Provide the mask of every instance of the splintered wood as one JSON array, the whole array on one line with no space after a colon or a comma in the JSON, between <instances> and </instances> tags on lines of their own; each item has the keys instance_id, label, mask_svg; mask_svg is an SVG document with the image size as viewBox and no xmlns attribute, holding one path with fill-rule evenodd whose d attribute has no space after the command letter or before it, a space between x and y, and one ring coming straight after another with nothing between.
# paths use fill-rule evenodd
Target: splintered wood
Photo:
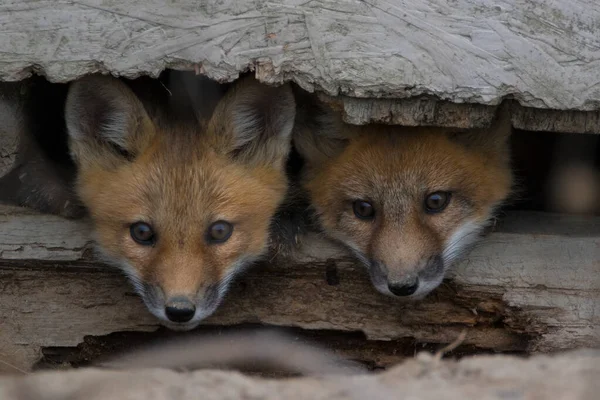
<instances>
[{"instance_id":1,"label":"splintered wood","mask_svg":"<svg viewBox=\"0 0 600 400\"><path fill-rule=\"evenodd\" d=\"M406 303L378 294L373 288L363 268L357 265L340 249L320 238L306 237L293 261L276 259L252 269L235 284L230 294L215 315L206 320L205 326L225 326L247 323L343 332L363 332L369 340L413 339L415 343L451 343L467 328L464 344L496 351L545 351L600 346L599 315L600 289L597 278L600 267L600 219L533 213L511 213L484 242L451 272L450 280L422 302ZM39 360L43 347L76 347L88 335L97 336L126 331L155 331L159 326L121 274L93 260L85 221L77 222L16 208L3 207L0 215L0 359L16 368L28 370ZM0 370L10 371L15 368L0 365Z\"/></svg>"},{"instance_id":2,"label":"splintered wood","mask_svg":"<svg viewBox=\"0 0 600 400\"><path fill-rule=\"evenodd\" d=\"M260 81L276 84L292 80L306 89L340 97L347 120L353 123L384 122L465 127L480 126L492 117L494 107L504 98L515 98L524 108L514 116L514 125L522 129L579 132L600 132L598 53L600 46L597 23L600 11L595 0L499 0L492 3L467 0L425 0L421 2L368 0L298 2L289 0L259 1L224 0L212 5L200 2L145 0L122 1L118 0L63 2L4 0L0 6L0 24L3 28L0 40L0 81L20 80L35 72L55 82L66 82L90 73L100 72L129 77L156 75L166 68L188 69L220 81L233 81L242 72L253 69Z\"/></svg>"}]
</instances>

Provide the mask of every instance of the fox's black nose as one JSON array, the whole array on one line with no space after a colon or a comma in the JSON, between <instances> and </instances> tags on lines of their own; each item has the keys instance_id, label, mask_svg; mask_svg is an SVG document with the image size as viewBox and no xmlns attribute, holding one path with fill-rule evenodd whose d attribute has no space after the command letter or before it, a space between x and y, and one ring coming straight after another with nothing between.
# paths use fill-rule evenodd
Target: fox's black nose
<instances>
[{"instance_id":1,"label":"fox's black nose","mask_svg":"<svg viewBox=\"0 0 600 400\"><path fill-rule=\"evenodd\" d=\"M165 312L168 319L173 322L182 323L190 321L194 316L196 309L194 304L189 300L183 297L174 297L168 301L165 308Z\"/></svg>"},{"instance_id":2,"label":"fox's black nose","mask_svg":"<svg viewBox=\"0 0 600 400\"><path fill-rule=\"evenodd\" d=\"M409 296L415 293L419 285L419 281L416 277L415 280L411 282L388 282L388 288L391 293L397 296Z\"/></svg>"}]
</instances>

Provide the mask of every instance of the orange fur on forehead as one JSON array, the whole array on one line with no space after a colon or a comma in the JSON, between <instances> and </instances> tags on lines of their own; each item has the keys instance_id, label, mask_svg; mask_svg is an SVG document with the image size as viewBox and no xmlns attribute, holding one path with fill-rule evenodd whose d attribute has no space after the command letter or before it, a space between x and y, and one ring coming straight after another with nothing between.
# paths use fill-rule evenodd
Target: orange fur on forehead
<instances>
[{"instance_id":1,"label":"orange fur on forehead","mask_svg":"<svg viewBox=\"0 0 600 400\"><path fill-rule=\"evenodd\" d=\"M146 215L158 218L168 218L174 222L183 219L196 222L218 217L234 219L246 214L261 214L261 209L268 213L275 208L283 196L286 188L286 178L283 172L271 166L250 166L235 162L225 155L217 153L209 146L203 145L202 138L187 142L187 146L178 145L176 141L163 140L169 135L161 135L156 138L148 148L133 161L121 165L117 168L109 170L100 165L87 167L80 172L80 180L85 200L91 204L92 211L103 208L103 200L114 204L113 196L120 197L120 210L110 209L111 219L120 213L129 214L129 219L133 218L132 214ZM104 182L96 186L95 182ZM256 208L259 203L262 207Z\"/></svg>"},{"instance_id":2,"label":"orange fur on forehead","mask_svg":"<svg viewBox=\"0 0 600 400\"><path fill-rule=\"evenodd\" d=\"M325 182L336 182L337 193L330 193L331 196L339 196L340 192L359 197L373 195L384 192L397 192L449 190L461 190L485 203L498 201L505 196L511 182L501 159L496 159L487 152L470 149L450 139L442 129L412 128L383 128L364 127L348 144L339 156L324 164L307 184L314 196L321 197L318 192L329 185Z\"/></svg>"},{"instance_id":3,"label":"orange fur on forehead","mask_svg":"<svg viewBox=\"0 0 600 400\"><path fill-rule=\"evenodd\" d=\"M139 87L135 90L122 81L106 77L85 77L70 88L66 115L71 151L78 165L77 192L90 213L100 247L109 260L121 267L131 278L154 314L164 319L163 305L172 296L186 296L204 311L195 317L204 317L219 303L233 276L265 253L272 219L287 190L287 180L283 165L291 146L291 132L295 115L295 102L289 86L265 87L252 80L243 79L217 101L210 100L210 110L197 109L202 103L188 104L186 90L173 90L172 99L161 99ZM231 224L233 231L225 241L211 239L210 227L219 220ZM140 243L130 231L136 222L149 224L153 234L151 242Z\"/></svg>"},{"instance_id":4,"label":"orange fur on forehead","mask_svg":"<svg viewBox=\"0 0 600 400\"><path fill-rule=\"evenodd\" d=\"M169 136L161 135L134 160L110 171L100 165L90 166L80 172L80 193L91 210L102 245L114 256L124 257L133 262L141 277L149 281L160 281L166 287L186 287L177 279L185 279L192 291L197 282L215 282L222 278L240 254L257 255L261 253L267 242L271 218L285 194L287 181L284 172L270 166L249 166L234 162L225 155L217 153L199 139L188 143L188 148L184 149L175 141L161 139ZM143 248L129 239L128 225L138 221L151 223L159 239L155 249ZM234 234L223 247L206 244L206 233L210 225L219 220L226 220L234 225Z\"/></svg>"}]
</instances>

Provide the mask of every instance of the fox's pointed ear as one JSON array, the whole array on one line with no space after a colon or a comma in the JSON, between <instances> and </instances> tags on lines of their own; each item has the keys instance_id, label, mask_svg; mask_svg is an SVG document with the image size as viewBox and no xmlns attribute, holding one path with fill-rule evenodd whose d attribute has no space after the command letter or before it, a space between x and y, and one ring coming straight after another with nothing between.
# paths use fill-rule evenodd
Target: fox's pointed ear
<instances>
[{"instance_id":1,"label":"fox's pointed ear","mask_svg":"<svg viewBox=\"0 0 600 400\"><path fill-rule=\"evenodd\" d=\"M249 77L242 79L235 84L219 102L213 114L209 124L209 138L217 151L225 153L238 160L252 164L275 165L281 168L291 149L291 133L293 128L295 116L295 100L289 84L276 87L264 85Z\"/></svg>"},{"instance_id":2,"label":"fox's pointed ear","mask_svg":"<svg viewBox=\"0 0 600 400\"><path fill-rule=\"evenodd\" d=\"M476 148L490 154L491 156L498 155L505 159L504 155L509 151L509 140L512 132L511 113L511 103L505 100L497 109L496 114L489 128L471 130L464 132L451 134L451 138L460 142L466 146L472 148Z\"/></svg>"},{"instance_id":3,"label":"fox's pointed ear","mask_svg":"<svg viewBox=\"0 0 600 400\"><path fill-rule=\"evenodd\" d=\"M97 161L117 163L129 158L133 158L142 148L153 132L153 126L142 104L135 94L121 81L113 77L97 75L91 75L72 83L66 101L65 117L70 141L70 150L76 161L81 164Z\"/></svg>"},{"instance_id":4,"label":"fox's pointed ear","mask_svg":"<svg viewBox=\"0 0 600 400\"><path fill-rule=\"evenodd\" d=\"M309 166L315 167L340 154L348 144L351 128L343 123L341 114L331 108L312 95L296 87L294 91L296 96L297 106L296 122L293 133L293 143L298 152L307 162Z\"/></svg>"}]
</instances>

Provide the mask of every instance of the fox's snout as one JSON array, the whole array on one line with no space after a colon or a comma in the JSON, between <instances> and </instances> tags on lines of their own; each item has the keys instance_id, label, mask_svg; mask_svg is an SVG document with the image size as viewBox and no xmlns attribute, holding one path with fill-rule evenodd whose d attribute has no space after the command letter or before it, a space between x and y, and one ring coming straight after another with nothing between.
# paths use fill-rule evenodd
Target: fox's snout
<instances>
[{"instance_id":1,"label":"fox's snout","mask_svg":"<svg viewBox=\"0 0 600 400\"><path fill-rule=\"evenodd\" d=\"M168 319L172 322L179 323L185 323L190 321L194 316L196 312L196 308L195 304L191 302L188 298L181 296L177 296L168 300L165 307L165 314Z\"/></svg>"},{"instance_id":2,"label":"fox's snout","mask_svg":"<svg viewBox=\"0 0 600 400\"><path fill-rule=\"evenodd\" d=\"M174 329L181 330L189 330L194 328L204 319L213 313L221 303L223 296L228 287L228 282L223 281L217 284L213 284L204 287L192 292L174 291L169 291L161 287L161 285L144 283L135 285L138 293L141 297L150 312L168 326ZM135 277L129 276L135 281Z\"/></svg>"},{"instance_id":3,"label":"fox's snout","mask_svg":"<svg viewBox=\"0 0 600 400\"><path fill-rule=\"evenodd\" d=\"M400 282L394 281L388 281L387 287L390 292L396 296L409 296L413 294L417 291L419 284L419 277L414 277L416 278L411 278Z\"/></svg>"},{"instance_id":4,"label":"fox's snout","mask_svg":"<svg viewBox=\"0 0 600 400\"><path fill-rule=\"evenodd\" d=\"M369 266L371 278L375 286L381 293L398 297L423 297L440 284L443 279L445 270L442 255L435 255L428 258L425 258L414 265L383 265L379 263L373 263Z\"/></svg>"},{"instance_id":5,"label":"fox's snout","mask_svg":"<svg viewBox=\"0 0 600 400\"><path fill-rule=\"evenodd\" d=\"M173 72L158 80L128 81L100 75L87 76L71 84L65 105L65 117L70 151L77 168L76 192L93 219L98 244L107 261L121 268L131 279L151 313L176 329L191 329L216 310L228 288L229 280L267 252L270 223L288 191L284 165L291 148L291 139L296 107L290 85L266 86L249 77L241 79L224 92L209 80L200 81L193 75Z\"/></svg>"}]
</instances>

